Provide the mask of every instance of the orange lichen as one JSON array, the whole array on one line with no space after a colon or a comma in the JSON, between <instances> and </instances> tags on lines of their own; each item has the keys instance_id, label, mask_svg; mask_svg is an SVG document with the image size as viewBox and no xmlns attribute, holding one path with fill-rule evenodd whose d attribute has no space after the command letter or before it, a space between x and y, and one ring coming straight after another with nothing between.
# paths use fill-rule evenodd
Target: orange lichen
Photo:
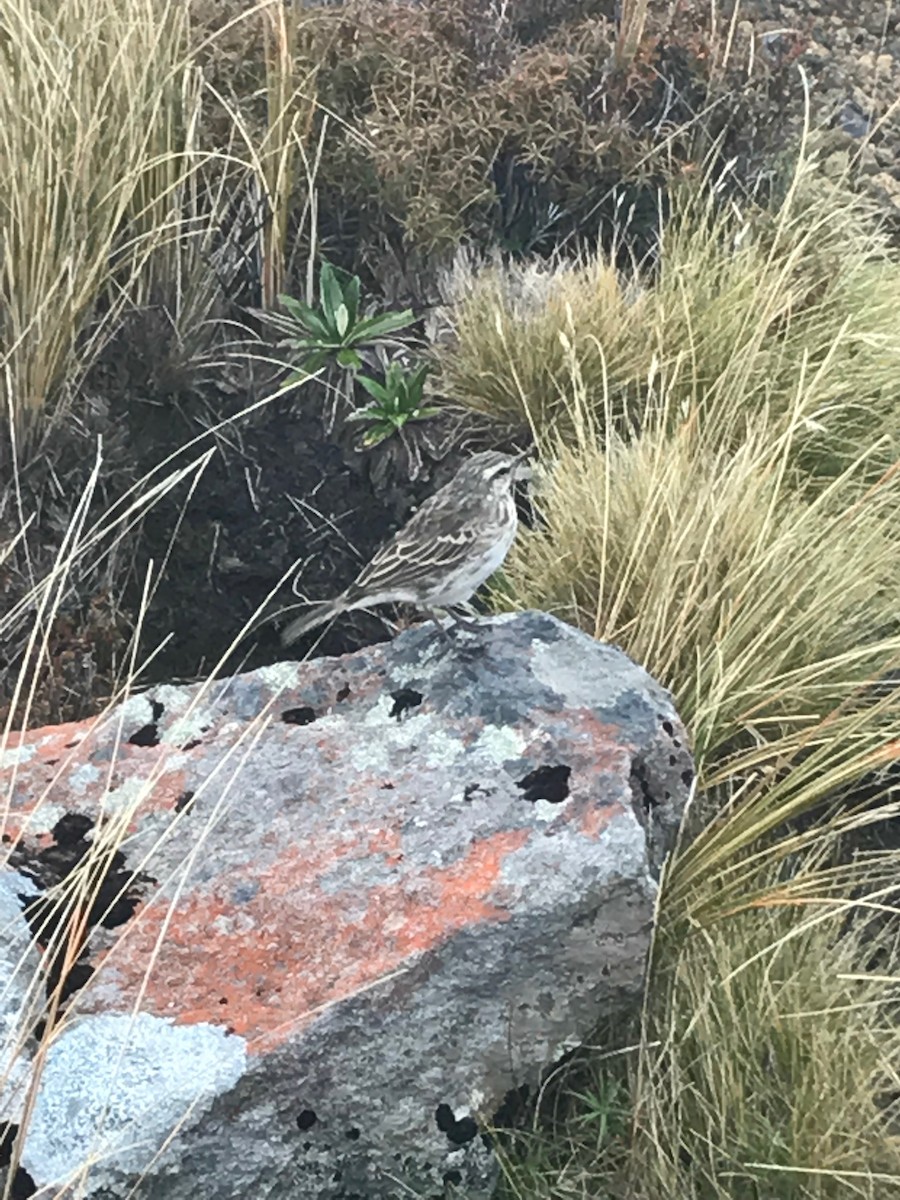
<instances>
[{"instance_id":1,"label":"orange lichen","mask_svg":"<svg viewBox=\"0 0 900 1200\"><path fill-rule=\"evenodd\" d=\"M259 1049L294 1034L323 1008L373 986L437 946L463 926L507 919L507 910L490 900L507 855L522 846L530 835L528 830L503 831L473 844L463 858L444 867L426 867L361 893L349 880L346 889L322 888L321 879L339 861L373 841L386 849L397 842L396 835L362 830L356 846L344 837L319 848L295 848L260 872L250 862L219 877L214 891L185 892L172 911L153 903L140 912L98 973L114 984L121 1004L128 1007L139 995L149 963L153 963L143 994L143 1007L181 1022L223 1022ZM245 902L235 901L235 889L252 883L256 892Z\"/></svg>"}]
</instances>

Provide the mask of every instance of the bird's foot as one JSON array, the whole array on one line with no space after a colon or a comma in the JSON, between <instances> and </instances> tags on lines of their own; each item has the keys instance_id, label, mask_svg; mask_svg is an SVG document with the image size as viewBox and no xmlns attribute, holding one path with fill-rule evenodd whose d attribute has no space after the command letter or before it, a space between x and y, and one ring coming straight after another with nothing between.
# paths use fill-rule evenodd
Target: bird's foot
<instances>
[{"instance_id":1,"label":"bird's foot","mask_svg":"<svg viewBox=\"0 0 900 1200\"><path fill-rule=\"evenodd\" d=\"M450 613L451 617L454 622L454 630L463 630L470 633L481 634L483 631L483 625L475 619L467 619L456 613Z\"/></svg>"}]
</instances>

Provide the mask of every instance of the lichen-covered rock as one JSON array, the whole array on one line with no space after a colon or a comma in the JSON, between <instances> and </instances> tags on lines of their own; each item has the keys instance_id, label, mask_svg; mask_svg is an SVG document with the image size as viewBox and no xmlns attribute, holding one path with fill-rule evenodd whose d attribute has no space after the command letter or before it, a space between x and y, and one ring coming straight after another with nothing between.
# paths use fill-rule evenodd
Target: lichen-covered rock
<instances>
[{"instance_id":1,"label":"lichen-covered rock","mask_svg":"<svg viewBox=\"0 0 900 1200\"><path fill-rule=\"evenodd\" d=\"M542 613L488 619L449 651L427 624L353 657L282 665L204 687L163 687L131 699L100 723L41 730L7 752L1 766L20 866L31 849L79 837L77 863L87 842L124 842L109 862L120 895L108 895L87 950L93 975L73 999L44 1076L23 1162L41 1189L73 1177L95 1151L85 1195L217 1200L435 1196L457 1183L468 1197L490 1193L497 1171L481 1126L591 1031L600 1015L639 996L652 919L656 870L677 823L692 780L685 735L668 695L618 649L601 644ZM77 1127L53 1137L66 1112L81 1113Z\"/></svg>"}]
</instances>

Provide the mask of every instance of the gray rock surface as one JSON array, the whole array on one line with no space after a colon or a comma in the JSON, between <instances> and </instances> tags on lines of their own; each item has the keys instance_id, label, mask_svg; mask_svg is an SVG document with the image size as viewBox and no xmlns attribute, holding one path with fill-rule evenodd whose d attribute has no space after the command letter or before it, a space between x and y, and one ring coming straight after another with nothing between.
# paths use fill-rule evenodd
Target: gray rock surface
<instances>
[{"instance_id":1,"label":"gray rock surface","mask_svg":"<svg viewBox=\"0 0 900 1200\"><path fill-rule=\"evenodd\" d=\"M670 696L624 655L541 613L492 618L449 653L427 624L354 656L271 667L209 688L159 688L129 701L104 725L38 731L17 753L12 819L40 835L40 811L29 811L30 797L45 794L49 808L128 826L128 865L152 876L133 919L93 937L93 978L77 997L46 1072L24 1155L28 1170L47 1195L94 1152L99 1160L80 1195L158 1200L346 1200L441 1195L455 1184L469 1198L490 1194L498 1171L483 1125L495 1121L510 1096L533 1095L544 1071L584 1040L609 1009L639 1002L660 862L671 840L690 787L692 765Z\"/></svg>"}]
</instances>

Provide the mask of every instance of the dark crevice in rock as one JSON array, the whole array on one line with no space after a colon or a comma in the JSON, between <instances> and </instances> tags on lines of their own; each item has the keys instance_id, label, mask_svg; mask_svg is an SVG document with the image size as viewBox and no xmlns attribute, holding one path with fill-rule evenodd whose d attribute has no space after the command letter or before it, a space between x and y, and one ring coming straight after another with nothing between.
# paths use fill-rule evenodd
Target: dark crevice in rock
<instances>
[{"instance_id":1,"label":"dark crevice in rock","mask_svg":"<svg viewBox=\"0 0 900 1200\"><path fill-rule=\"evenodd\" d=\"M304 1109L297 1115L296 1122L299 1130L305 1131L311 1128L317 1123L318 1119L316 1113L312 1110L308 1109Z\"/></svg>"},{"instance_id":2,"label":"dark crevice in rock","mask_svg":"<svg viewBox=\"0 0 900 1200\"><path fill-rule=\"evenodd\" d=\"M342 702L348 698L352 692L349 684L344 684L337 693L335 698L336 702Z\"/></svg>"},{"instance_id":3,"label":"dark crevice in rock","mask_svg":"<svg viewBox=\"0 0 900 1200\"><path fill-rule=\"evenodd\" d=\"M65 813L52 829L53 844L37 849L21 842L10 856L10 865L32 879L41 890L39 894L20 897L23 904L23 914L37 944L44 952L47 1000L58 993L57 1021L63 1014L66 1001L87 983L93 973L87 940L94 926L112 929L125 924L133 915L139 899L138 886L155 882L148 877L128 870L124 853L118 849L102 855L93 852L89 836L95 827L92 819L82 813ZM79 884L79 896L84 897L73 913L72 892L65 882L75 871L83 870L84 860L91 855L90 877ZM35 1032L39 1037L46 1028L45 1018L36 1023Z\"/></svg>"},{"instance_id":4,"label":"dark crevice in rock","mask_svg":"<svg viewBox=\"0 0 900 1200\"><path fill-rule=\"evenodd\" d=\"M435 1119L438 1129L446 1135L449 1141L455 1145L462 1146L473 1140L477 1136L479 1131L477 1123L472 1117L466 1116L457 1121L450 1106L445 1103L440 1103L437 1107L435 1114Z\"/></svg>"},{"instance_id":5,"label":"dark crevice in rock","mask_svg":"<svg viewBox=\"0 0 900 1200\"><path fill-rule=\"evenodd\" d=\"M499 1106L491 1118L490 1124L493 1129L512 1129L521 1124L523 1117L529 1113L529 1102L531 1090L528 1084L524 1083L518 1086L509 1088Z\"/></svg>"},{"instance_id":6,"label":"dark crevice in rock","mask_svg":"<svg viewBox=\"0 0 900 1200\"><path fill-rule=\"evenodd\" d=\"M158 701L150 700L152 715L152 720L132 734L128 739L129 744L141 747L153 747L159 744L158 722L164 713L164 705Z\"/></svg>"},{"instance_id":7,"label":"dark crevice in rock","mask_svg":"<svg viewBox=\"0 0 900 1200\"><path fill-rule=\"evenodd\" d=\"M404 688L391 693L392 705L390 716L399 721L406 710L420 706L424 698L423 694L411 688Z\"/></svg>"},{"instance_id":8,"label":"dark crevice in rock","mask_svg":"<svg viewBox=\"0 0 900 1200\"><path fill-rule=\"evenodd\" d=\"M659 803L659 799L652 794L647 774L646 766L641 756L635 755L632 760L631 766L630 779L632 790L635 800L639 800L642 808L645 813L652 811Z\"/></svg>"},{"instance_id":9,"label":"dark crevice in rock","mask_svg":"<svg viewBox=\"0 0 900 1200\"><path fill-rule=\"evenodd\" d=\"M9 1191L4 1191L4 1196L8 1196L8 1200L29 1200L37 1191L37 1186L27 1171L23 1167L17 1166ZM7 1168L11 1166L13 1158L13 1152L20 1128L18 1124L11 1122L0 1122L0 1168Z\"/></svg>"},{"instance_id":10,"label":"dark crevice in rock","mask_svg":"<svg viewBox=\"0 0 900 1200\"><path fill-rule=\"evenodd\" d=\"M563 764L541 766L530 772L516 783L522 791L524 800L534 803L540 800L545 800L551 803L562 803L569 795L569 780L572 768Z\"/></svg>"},{"instance_id":11,"label":"dark crevice in rock","mask_svg":"<svg viewBox=\"0 0 900 1200\"><path fill-rule=\"evenodd\" d=\"M306 705L284 710L281 715L281 719L283 723L302 726L313 723L316 719L317 715L315 711L311 706Z\"/></svg>"},{"instance_id":12,"label":"dark crevice in rock","mask_svg":"<svg viewBox=\"0 0 900 1200\"><path fill-rule=\"evenodd\" d=\"M187 806L193 798L195 794L194 791L187 790L181 793L177 799L174 806L174 811L178 813L182 812Z\"/></svg>"}]
</instances>

